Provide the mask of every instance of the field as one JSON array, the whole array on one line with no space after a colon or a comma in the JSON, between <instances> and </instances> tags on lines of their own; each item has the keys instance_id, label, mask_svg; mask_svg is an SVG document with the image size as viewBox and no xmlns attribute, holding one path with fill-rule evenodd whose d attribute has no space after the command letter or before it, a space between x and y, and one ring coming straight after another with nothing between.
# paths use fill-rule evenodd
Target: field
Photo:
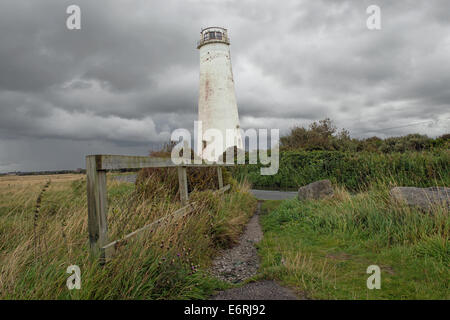
<instances>
[{"instance_id":1,"label":"field","mask_svg":"<svg viewBox=\"0 0 450 320\"><path fill-rule=\"evenodd\" d=\"M279 176L264 177L253 175L254 166L233 171L237 178L259 179L256 184L275 186L303 184L321 178L331 178L336 192L334 198L318 201L265 201L262 206L261 222L265 237L257 246L261 260L259 275L249 280L274 279L291 288L301 297L309 299L450 299L450 244L450 221L447 206L439 206L427 213L392 200L389 195L390 188L397 185L448 185L448 151L436 153L375 155L353 155L360 163L351 162L350 155L325 152L284 154ZM223 177L230 180L232 189L223 196L206 189L216 189L216 178L211 175L213 171L198 172L189 179L190 199L196 203L194 213L179 221L171 221L120 248L116 257L104 266L89 257L85 176L75 174L40 176L0 176L0 299L205 299L218 290L232 286L210 276L207 270L219 250L233 246L256 207L256 201L249 191L250 184L233 180L228 172ZM177 191L177 171L143 170L137 185L118 181L108 173L108 220L110 240L115 240L181 207ZM81 268L82 290L68 290L66 268L76 264ZM378 265L381 269L381 290L369 290L366 285L368 265ZM370 163L377 166L371 170Z\"/></svg>"},{"instance_id":2,"label":"field","mask_svg":"<svg viewBox=\"0 0 450 320\"><path fill-rule=\"evenodd\" d=\"M295 199L282 202L278 201L265 202L263 208L262 225L265 239L259 244L259 250L262 257L262 277L279 280L283 284L295 289L298 294L309 299L450 299L450 243L450 220L448 214L448 207L438 207L430 214L392 201L388 194L388 188L382 184L371 187L368 191L352 195L342 188L337 188L335 197L329 200L301 202ZM381 269L381 290L369 290L365 283L370 274L365 274L369 265L378 265Z\"/></svg>"},{"instance_id":3,"label":"field","mask_svg":"<svg viewBox=\"0 0 450 320\"><path fill-rule=\"evenodd\" d=\"M125 245L111 262L101 267L97 260L89 259L85 175L52 175L48 176L0 176L0 299L199 299L208 297L214 290L228 285L210 277L206 271L217 251L234 243L256 206L256 201L248 192L248 186L244 184L234 185L231 191L222 197L211 191L195 192L190 197L196 202L194 213L181 221L170 221L153 232ZM175 195L168 193L164 185L150 186L151 192L143 193L136 189L133 184L117 182L108 175L109 219L109 232L111 240L117 239L156 219L169 214L181 206ZM69 265L78 265L81 270L82 290L67 290L66 281L69 276L65 271ZM140 189L146 189L146 185L140 185Z\"/></svg>"}]
</instances>

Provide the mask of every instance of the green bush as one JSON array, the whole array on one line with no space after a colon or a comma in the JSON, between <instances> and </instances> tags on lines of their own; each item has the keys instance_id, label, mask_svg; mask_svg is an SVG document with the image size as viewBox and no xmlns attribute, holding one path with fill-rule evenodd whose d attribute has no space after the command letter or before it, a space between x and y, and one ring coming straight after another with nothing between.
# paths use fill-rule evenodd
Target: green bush
<instances>
[{"instance_id":1,"label":"green bush","mask_svg":"<svg viewBox=\"0 0 450 320\"><path fill-rule=\"evenodd\" d=\"M316 122L311 123L308 128L298 126L294 126L287 135L281 137L280 142L281 150L285 151L289 150L294 151L311 151L315 150L353 152L373 152L380 153L403 152L443 150L450 148L450 134L445 134L439 137L433 138L419 134L410 134L403 136L391 137L384 139L379 138L375 136L368 138L352 138L349 131L345 129L338 130L331 119L327 118Z\"/></svg>"},{"instance_id":2,"label":"green bush","mask_svg":"<svg viewBox=\"0 0 450 320\"><path fill-rule=\"evenodd\" d=\"M407 186L428 187L438 185L450 185L449 167L450 155L448 149L434 152L414 152L381 154L377 153L361 152L319 151L281 151L280 156L279 172L275 175L265 176L260 174L261 164L241 166L236 166L233 170L234 177L240 180L245 177L252 183L254 188L285 189L294 189L312 182L323 179L330 179L333 183L341 185L352 191L366 190L369 184L379 181L389 182L394 181L398 185Z\"/></svg>"}]
</instances>

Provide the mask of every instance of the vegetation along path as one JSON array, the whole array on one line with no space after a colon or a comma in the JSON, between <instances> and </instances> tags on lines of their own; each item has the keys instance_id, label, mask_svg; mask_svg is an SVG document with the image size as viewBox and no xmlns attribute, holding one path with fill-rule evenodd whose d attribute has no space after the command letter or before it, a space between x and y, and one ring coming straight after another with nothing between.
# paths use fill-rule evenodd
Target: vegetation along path
<instances>
[{"instance_id":1,"label":"vegetation along path","mask_svg":"<svg viewBox=\"0 0 450 320\"><path fill-rule=\"evenodd\" d=\"M259 257L255 245L261 240L263 235L259 221L259 217L261 202L259 202L257 210L247 225L246 228L237 245L230 249L224 251L213 261L213 265L211 269L212 274L222 280L234 283L239 283L256 275L259 267ZM250 283L243 286L222 291L210 299L217 300L294 300L299 299L289 289L282 287L275 282L266 280Z\"/></svg>"}]
</instances>

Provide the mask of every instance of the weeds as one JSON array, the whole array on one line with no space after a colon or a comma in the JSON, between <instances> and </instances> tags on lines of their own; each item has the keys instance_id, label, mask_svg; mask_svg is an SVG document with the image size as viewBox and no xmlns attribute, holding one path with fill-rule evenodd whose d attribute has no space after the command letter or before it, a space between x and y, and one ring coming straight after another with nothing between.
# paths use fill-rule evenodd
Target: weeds
<instances>
[{"instance_id":1,"label":"weeds","mask_svg":"<svg viewBox=\"0 0 450 320\"><path fill-rule=\"evenodd\" d=\"M264 204L262 222L265 236L259 247L262 255L262 271L266 277L278 279L311 298L325 299L450 299L449 292L450 223L448 207L444 205L435 207L432 213L425 213L420 210L392 200L389 196L389 185L381 183L372 183L368 191L352 195L339 186L333 198L328 200L301 202L295 199L282 202ZM365 270L371 264L380 265L382 272L382 290L368 290L365 284L367 277Z\"/></svg>"},{"instance_id":2,"label":"weeds","mask_svg":"<svg viewBox=\"0 0 450 320\"><path fill-rule=\"evenodd\" d=\"M9 193L0 215L0 299L196 299L205 298L215 290L225 287L222 283L208 276L206 271L218 249L233 244L256 206L256 202L248 192L248 185L240 185L222 197L209 191L196 191L191 195L196 204L192 214L179 221L168 220L152 232L138 239L131 240L118 250L118 255L103 267L89 258L89 246L87 232L87 215L85 179L79 177L66 181L55 178L50 188L45 191L45 197L40 197L39 219L29 219L35 208L27 199L36 199L40 191L37 187L43 180L21 187L0 189L2 194ZM110 239L114 240L178 209L181 205L171 191L150 181L142 181L143 185L135 187L131 184L108 181L108 222ZM68 276L65 272L67 266L74 264L80 266L82 281L81 290L68 290L65 284ZM42 247L41 253L34 254L33 242L35 237L33 233L35 220ZM140 192L148 187L154 188L151 193ZM225 221L234 221L230 225Z\"/></svg>"},{"instance_id":3,"label":"weeds","mask_svg":"<svg viewBox=\"0 0 450 320\"><path fill-rule=\"evenodd\" d=\"M39 217L39 213L41 205L42 198L48 187L50 186L51 180L48 180L41 190L37 198L34 213L34 218L33 231L34 237L33 242L34 246L34 250L35 260L37 256L38 244L40 247L40 238L38 234L37 233L38 221Z\"/></svg>"},{"instance_id":4,"label":"weeds","mask_svg":"<svg viewBox=\"0 0 450 320\"><path fill-rule=\"evenodd\" d=\"M277 174L270 176L260 176L260 164L254 165L238 166L233 168L233 176L238 180L246 177L255 187L275 189L294 189L312 182L323 179L330 179L333 183L341 186L353 192L369 190L371 185L382 180L386 183L396 183L403 186L429 187L439 185L450 185L450 173L449 169L450 157L450 152L444 149L433 152L415 152L382 154L366 152L316 151L281 151L280 156L280 167Z\"/></svg>"}]
</instances>

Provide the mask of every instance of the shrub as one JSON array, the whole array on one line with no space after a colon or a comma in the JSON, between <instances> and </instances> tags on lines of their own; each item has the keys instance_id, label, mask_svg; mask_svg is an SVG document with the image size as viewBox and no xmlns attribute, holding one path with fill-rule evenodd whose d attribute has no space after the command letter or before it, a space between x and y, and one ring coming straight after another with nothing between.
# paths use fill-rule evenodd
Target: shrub
<instances>
[{"instance_id":1,"label":"shrub","mask_svg":"<svg viewBox=\"0 0 450 320\"><path fill-rule=\"evenodd\" d=\"M397 137L390 137L385 139L381 139L377 137L372 137L364 139L351 138L349 132L345 129L338 131L330 119L327 118L318 122L314 122L307 128L296 126L285 136L281 137L280 144L282 150L300 150L311 151L316 150L335 151L368 152L387 153L398 152L419 151L441 149L448 149L450 145L449 133L435 139L419 134L409 134L405 136Z\"/></svg>"},{"instance_id":2,"label":"shrub","mask_svg":"<svg viewBox=\"0 0 450 320\"><path fill-rule=\"evenodd\" d=\"M415 152L383 154L364 152L316 151L312 152L300 151L285 151L280 153L280 164L278 174L270 176L260 176L260 164L254 165L238 166L233 168L233 175L239 180L245 177L256 187L279 189L293 189L321 179L328 179L353 191L360 190L366 190L370 184L380 180L394 183L399 185L408 186L428 187L436 185L449 185L450 181L449 167L450 159L450 152L446 150L436 152Z\"/></svg>"}]
</instances>

